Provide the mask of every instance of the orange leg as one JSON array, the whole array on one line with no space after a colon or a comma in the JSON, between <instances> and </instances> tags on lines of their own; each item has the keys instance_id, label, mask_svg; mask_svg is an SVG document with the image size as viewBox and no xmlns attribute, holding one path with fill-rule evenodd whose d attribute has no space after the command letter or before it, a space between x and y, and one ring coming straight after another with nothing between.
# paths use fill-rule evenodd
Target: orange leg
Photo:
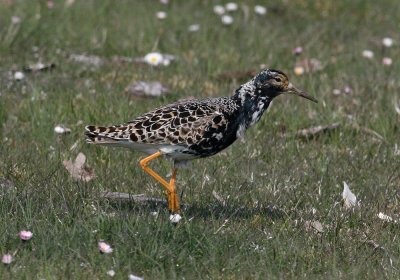
<instances>
[{"instance_id":1,"label":"orange leg","mask_svg":"<svg viewBox=\"0 0 400 280\"><path fill-rule=\"evenodd\" d=\"M175 167L173 170L172 177L170 181L170 187L171 187L173 191L170 193L168 193L168 207L172 212L176 213L180 212L180 207L178 197L176 191L176 186L175 184L176 180L177 170Z\"/></svg>"},{"instance_id":2,"label":"orange leg","mask_svg":"<svg viewBox=\"0 0 400 280\"><path fill-rule=\"evenodd\" d=\"M140 161L140 165L143 169L146 172L154 178L159 182L165 187L167 191L168 203L168 208L171 212L176 213L180 212L180 208L175 185L177 171L174 167L172 177L169 183L153 170L147 166L150 161L157 158L161 156L163 154L160 152L158 152L145 158Z\"/></svg>"}]
</instances>

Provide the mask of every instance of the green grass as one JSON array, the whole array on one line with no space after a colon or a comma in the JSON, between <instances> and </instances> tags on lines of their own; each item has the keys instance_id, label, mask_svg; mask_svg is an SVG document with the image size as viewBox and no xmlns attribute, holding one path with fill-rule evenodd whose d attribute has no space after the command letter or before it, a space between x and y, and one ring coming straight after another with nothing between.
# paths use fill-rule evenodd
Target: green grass
<instances>
[{"instance_id":1,"label":"green grass","mask_svg":"<svg viewBox=\"0 0 400 280\"><path fill-rule=\"evenodd\" d=\"M150 279L337 279L400 279L399 225L378 220L379 211L399 220L400 155L395 156L395 144L400 145L400 117L394 110L394 99L400 100L399 5L397 0L389 1L265 1L269 11L265 17L253 15L253 1L246 1L246 7L232 14L236 20L232 26L223 26L212 10L217 1L173 1L166 7L156 1L78 1L68 8L62 1L56 1L54 9L47 9L45 1L16 1L11 5L0 2L0 176L13 182L15 188L0 190L0 254L15 253L14 261L10 266L0 265L0 279L106 279L108 269L116 270L115 279L126 279L130 273ZM165 206L107 201L99 197L100 191L115 191L163 197L163 189L137 166L142 155L124 150L85 145L83 134L84 124L112 124L126 121L158 106L181 98L229 95L241 81L220 81L214 77L223 71L257 69L261 63L287 72L295 85L306 90L321 102L316 104L291 96L281 96L257 125L249 130L244 141L238 141L224 152L211 158L199 160L179 173L178 188L187 207L183 213L183 220L176 226L170 224ZM153 68L133 64L108 62L97 69L68 59L70 54L88 53L107 58L117 55L140 57L151 51L175 54L179 59L166 68ZM123 92L127 84L137 80L159 80L173 89L170 95L157 99L134 99ZM82 151L98 177L89 183L74 182L62 165L63 160L76 157ZM300 76L293 75L294 58L290 51L298 44L304 47L303 57L318 58L324 66L324 70ZM338 130L310 141L301 141L292 136L298 129L336 122L342 124ZM13 72L38 61L57 64L52 72L27 73L25 79L18 82L12 79ZM342 207L342 181L346 181L361 202L361 207L351 212ZM325 226L323 234L308 233L303 225L306 220L317 220ZM103 238L115 248L111 255L100 255L96 243ZM52 129L60 122L73 130L69 135L57 136ZM24 228L35 233L31 241L22 243L16 234ZM381 39L386 36L394 38L396 44L390 49L382 50ZM383 136L383 142L353 126L368 127ZM354 89L350 95L332 95L333 88L342 89L347 85ZM153 166L163 174L170 172L168 163L160 161ZM360 55L363 49L372 49L376 56L371 61ZM186 27L196 22L202 26L198 33L188 33ZM168 11L168 18L164 21L156 20L155 13L160 10ZM391 56L394 65L382 66L382 56ZM213 190L227 201L223 206L212 195ZM21 24L11 25L11 16L20 16ZM375 249L368 240L374 240L382 248ZM281 137L284 128L288 137ZM69 150L75 142L78 148Z\"/></svg>"}]
</instances>

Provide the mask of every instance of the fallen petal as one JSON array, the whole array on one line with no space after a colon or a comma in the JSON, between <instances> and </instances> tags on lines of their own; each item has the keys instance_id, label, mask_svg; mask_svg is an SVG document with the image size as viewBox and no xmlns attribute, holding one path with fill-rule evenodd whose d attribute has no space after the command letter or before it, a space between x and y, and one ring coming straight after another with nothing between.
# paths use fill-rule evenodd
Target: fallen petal
<instances>
[{"instance_id":1,"label":"fallen petal","mask_svg":"<svg viewBox=\"0 0 400 280\"><path fill-rule=\"evenodd\" d=\"M256 5L254 8L254 12L259 15L265 15L267 12L267 8L265 7L260 5Z\"/></svg>"},{"instance_id":2,"label":"fallen petal","mask_svg":"<svg viewBox=\"0 0 400 280\"><path fill-rule=\"evenodd\" d=\"M10 264L13 260L13 259L12 255L8 254L6 254L2 256L2 263L8 265L6 264Z\"/></svg>"},{"instance_id":3,"label":"fallen petal","mask_svg":"<svg viewBox=\"0 0 400 280\"><path fill-rule=\"evenodd\" d=\"M344 201L344 206L346 209L350 209L356 206L357 200L356 196L352 193L349 187L346 182L343 182L344 187L343 190L342 196Z\"/></svg>"},{"instance_id":4,"label":"fallen petal","mask_svg":"<svg viewBox=\"0 0 400 280\"><path fill-rule=\"evenodd\" d=\"M370 50L365 50L362 52L362 56L366 58L369 58L370 59L374 57L374 53Z\"/></svg>"},{"instance_id":5,"label":"fallen petal","mask_svg":"<svg viewBox=\"0 0 400 280\"><path fill-rule=\"evenodd\" d=\"M303 48L300 46L296 47L292 50L292 52L294 55L299 55L303 52Z\"/></svg>"},{"instance_id":6,"label":"fallen petal","mask_svg":"<svg viewBox=\"0 0 400 280\"><path fill-rule=\"evenodd\" d=\"M156 17L161 20L166 19L167 17L167 13L163 11L160 11L156 13Z\"/></svg>"},{"instance_id":7,"label":"fallen petal","mask_svg":"<svg viewBox=\"0 0 400 280\"><path fill-rule=\"evenodd\" d=\"M54 127L54 132L58 134L67 134L71 132L71 129L68 128L62 125L58 125Z\"/></svg>"},{"instance_id":8,"label":"fallen petal","mask_svg":"<svg viewBox=\"0 0 400 280\"><path fill-rule=\"evenodd\" d=\"M88 167L84 166L86 159L85 155L83 153L79 153L77 157L73 163L72 160L64 160L63 163L64 166L70 174L73 179L78 180L83 180L81 181L87 182L96 178L96 176L93 169Z\"/></svg>"},{"instance_id":9,"label":"fallen petal","mask_svg":"<svg viewBox=\"0 0 400 280\"><path fill-rule=\"evenodd\" d=\"M383 46L387 47L391 47L393 44L393 39L389 37L385 37L387 38L383 38L382 42Z\"/></svg>"},{"instance_id":10,"label":"fallen petal","mask_svg":"<svg viewBox=\"0 0 400 280\"><path fill-rule=\"evenodd\" d=\"M107 275L111 276L109 277L114 277L116 273L115 272L114 270L109 270L107 273Z\"/></svg>"},{"instance_id":11,"label":"fallen petal","mask_svg":"<svg viewBox=\"0 0 400 280\"><path fill-rule=\"evenodd\" d=\"M213 9L214 13L215 13L219 15L223 15L225 13L225 9L224 7L220 5L216 5L216 7L215 5Z\"/></svg>"},{"instance_id":12,"label":"fallen petal","mask_svg":"<svg viewBox=\"0 0 400 280\"><path fill-rule=\"evenodd\" d=\"M395 105L394 105L396 113L400 115L400 104L397 102L395 102Z\"/></svg>"},{"instance_id":13,"label":"fallen petal","mask_svg":"<svg viewBox=\"0 0 400 280\"><path fill-rule=\"evenodd\" d=\"M382 64L386 66L388 66L392 65L393 61L390 57L384 57L382 60Z\"/></svg>"},{"instance_id":14,"label":"fallen petal","mask_svg":"<svg viewBox=\"0 0 400 280\"><path fill-rule=\"evenodd\" d=\"M98 241L98 248L100 252L101 253L108 254L113 252L113 250L111 246L105 242L104 241L100 241L99 243Z\"/></svg>"},{"instance_id":15,"label":"fallen petal","mask_svg":"<svg viewBox=\"0 0 400 280\"><path fill-rule=\"evenodd\" d=\"M223 15L221 18L222 23L225 25L230 25L232 24L234 20L232 16L228 15Z\"/></svg>"},{"instance_id":16,"label":"fallen petal","mask_svg":"<svg viewBox=\"0 0 400 280\"><path fill-rule=\"evenodd\" d=\"M24 80L25 75L21 72L15 72L14 75L14 79L18 81L22 80L23 78Z\"/></svg>"},{"instance_id":17,"label":"fallen petal","mask_svg":"<svg viewBox=\"0 0 400 280\"><path fill-rule=\"evenodd\" d=\"M236 11L238 8L238 4L233 2L230 2L226 4L225 7L227 11Z\"/></svg>"},{"instance_id":18,"label":"fallen petal","mask_svg":"<svg viewBox=\"0 0 400 280\"><path fill-rule=\"evenodd\" d=\"M343 91L344 91L345 94L351 94L353 91L351 87L349 86L345 86Z\"/></svg>"},{"instance_id":19,"label":"fallen petal","mask_svg":"<svg viewBox=\"0 0 400 280\"><path fill-rule=\"evenodd\" d=\"M30 240L33 236L33 233L31 231L27 231L23 230L19 232L19 236L21 240L26 241Z\"/></svg>"},{"instance_id":20,"label":"fallen petal","mask_svg":"<svg viewBox=\"0 0 400 280\"><path fill-rule=\"evenodd\" d=\"M182 219L182 216L179 214L171 214L169 218L171 222L171 223L176 224Z\"/></svg>"},{"instance_id":21,"label":"fallen petal","mask_svg":"<svg viewBox=\"0 0 400 280\"><path fill-rule=\"evenodd\" d=\"M393 222L393 218L381 212L377 215L378 217L378 218L386 222Z\"/></svg>"},{"instance_id":22,"label":"fallen petal","mask_svg":"<svg viewBox=\"0 0 400 280\"><path fill-rule=\"evenodd\" d=\"M198 24L193 24L189 26L188 29L189 32L196 32L200 30L200 25Z\"/></svg>"},{"instance_id":23,"label":"fallen petal","mask_svg":"<svg viewBox=\"0 0 400 280\"><path fill-rule=\"evenodd\" d=\"M128 276L129 280L142 280L145 278L137 276L132 274L131 274Z\"/></svg>"}]
</instances>

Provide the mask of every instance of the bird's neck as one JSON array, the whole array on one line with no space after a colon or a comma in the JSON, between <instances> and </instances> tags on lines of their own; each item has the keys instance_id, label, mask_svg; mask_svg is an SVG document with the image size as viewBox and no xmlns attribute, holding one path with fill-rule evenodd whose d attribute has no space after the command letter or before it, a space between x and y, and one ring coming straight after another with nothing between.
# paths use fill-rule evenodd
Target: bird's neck
<instances>
[{"instance_id":1,"label":"bird's neck","mask_svg":"<svg viewBox=\"0 0 400 280\"><path fill-rule=\"evenodd\" d=\"M261 117L265 111L269 106L273 98L263 95L257 94L256 91L257 90L253 83L250 82L243 85L236 90L232 98L239 106L238 115L238 137L242 136L245 130L257 122L258 122Z\"/></svg>"}]
</instances>

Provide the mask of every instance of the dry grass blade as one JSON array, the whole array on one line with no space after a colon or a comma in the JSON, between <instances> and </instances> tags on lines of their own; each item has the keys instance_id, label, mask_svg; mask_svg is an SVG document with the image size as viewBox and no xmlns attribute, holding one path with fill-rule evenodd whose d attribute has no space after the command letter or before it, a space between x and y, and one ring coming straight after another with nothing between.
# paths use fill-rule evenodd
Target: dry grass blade
<instances>
[{"instance_id":1,"label":"dry grass blade","mask_svg":"<svg viewBox=\"0 0 400 280\"><path fill-rule=\"evenodd\" d=\"M212 192L213 197L220 203L224 206L226 205L226 203L225 199L218 194L214 189Z\"/></svg>"},{"instance_id":2,"label":"dry grass blade","mask_svg":"<svg viewBox=\"0 0 400 280\"><path fill-rule=\"evenodd\" d=\"M298 138L305 140L314 138L319 135L336 129L340 127L340 123L334 123L332 124L323 126L321 125L297 131L296 136Z\"/></svg>"},{"instance_id":3,"label":"dry grass blade","mask_svg":"<svg viewBox=\"0 0 400 280\"><path fill-rule=\"evenodd\" d=\"M77 157L73 163L72 160L64 160L63 163L64 166L70 174L72 178L76 180L80 180L86 182L93 180L96 176L93 169L86 166L84 166L86 160L86 156L82 153L79 153Z\"/></svg>"},{"instance_id":4,"label":"dry grass blade","mask_svg":"<svg viewBox=\"0 0 400 280\"><path fill-rule=\"evenodd\" d=\"M145 202L149 202L166 203L166 200L164 199L157 198L145 196L144 194L133 195L129 193L115 192L102 192L101 194L101 198L116 200L125 201L132 201L140 203Z\"/></svg>"},{"instance_id":5,"label":"dry grass blade","mask_svg":"<svg viewBox=\"0 0 400 280\"><path fill-rule=\"evenodd\" d=\"M57 66L53 63L47 64L39 63L35 63L37 64L33 64L26 67L24 67L23 71L26 72L34 72L47 71L52 69L56 67Z\"/></svg>"},{"instance_id":6,"label":"dry grass blade","mask_svg":"<svg viewBox=\"0 0 400 280\"><path fill-rule=\"evenodd\" d=\"M81 63L96 66L94 67L99 67L104 64L105 60L104 58L97 56L93 55L77 54L71 54L70 57L71 60Z\"/></svg>"},{"instance_id":7,"label":"dry grass blade","mask_svg":"<svg viewBox=\"0 0 400 280\"><path fill-rule=\"evenodd\" d=\"M385 143L388 144L384 137L375 131L369 128L360 126L356 124L353 124L353 128L364 133L373 136L375 140L376 139Z\"/></svg>"}]
</instances>

